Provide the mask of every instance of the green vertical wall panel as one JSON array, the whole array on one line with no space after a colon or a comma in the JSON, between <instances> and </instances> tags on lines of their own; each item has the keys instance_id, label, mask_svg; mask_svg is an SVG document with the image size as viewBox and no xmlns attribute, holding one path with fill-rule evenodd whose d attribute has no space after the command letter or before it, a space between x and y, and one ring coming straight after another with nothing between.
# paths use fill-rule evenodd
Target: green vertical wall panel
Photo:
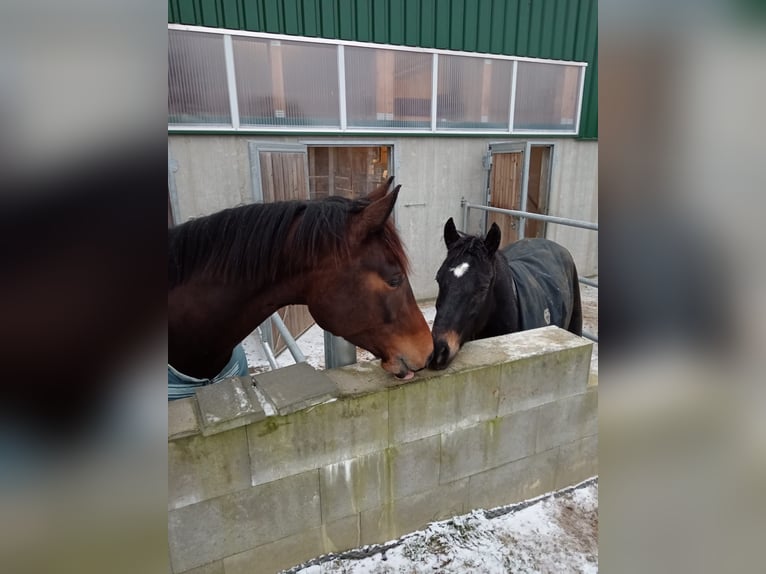
<instances>
[{"instance_id":1,"label":"green vertical wall panel","mask_svg":"<svg viewBox=\"0 0 766 574\"><path fill-rule=\"evenodd\" d=\"M389 0L389 43L397 45L400 45L404 43L404 0Z\"/></svg>"},{"instance_id":2,"label":"green vertical wall panel","mask_svg":"<svg viewBox=\"0 0 766 574\"><path fill-rule=\"evenodd\" d=\"M404 38L404 44L410 46L419 46L421 33L420 29L421 13L421 4L420 0L408 0L406 3L404 21L404 27L405 31Z\"/></svg>"},{"instance_id":3,"label":"green vertical wall panel","mask_svg":"<svg viewBox=\"0 0 766 574\"><path fill-rule=\"evenodd\" d=\"M243 29L254 31L265 31L262 27L262 21L259 16L259 5L258 3L245 0L239 0L241 11L241 15L243 23Z\"/></svg>"},{"instance_id":4,"label":"green vertical wall panel","mask_svg":"<svg viewBox=\"0 0 766 574\"><path fill-rule=\"evenodd\" d=\"M518 1L512 0L508 0L506 3L505 14L505 25L502 31L503 35L503 48L502 53L507 54L514 54L518 55L516 51L516 42L518 23Z\"/></svg>"},{"instance_id":5,"label":"green vertical wall panel","mask_svg":"<svg viewBox=\"0 0 766 574\"><path fill-rule=\"evenodd\" d=\"M529 39L532 32L531 10L530 3L526 0L521 0L518 4L518 13L516 27L517 33L515 50L517 55L526 56L530 56L529 45Z\"/></svg>"},{"instance_id":6,"label":"green vertical wall panel","mask_svg":"<svg viewBox=\"0 0 766 574\"><path fill-rule=\"evenodd\" d=\"M435 1L435 47L439 49L448 49L450 46L450 23L451 17L450 12L452 3L448 0Z\"/></svg>"},{"instance_id":7,"label":"green vertical wall panel","mask_svg":"<svg viewBox=\"0 0 766 574\"><path fill-rule=\"evenodd\" d=\"M179 1L177 4L178 23L192 25L202 25L201 22L196 12L194 2L188 1Z\"/></svg>"},{"instance_id":8,"label":"green vertical wall panel","mask_svg":"<svg viewBox=\"0 0 766 574\"><path fill-rule=\"evenodd\" d=\"M339 34L339 38L346 40L355 40L355 19L354 4L353 0L339 0L338 8Z\"/></svg>"},{"instance_id":9,"label":"green vertical wall panel","mask_svg":"<svg viewBox=\"0 0 766 574\"><path fill-rule=\"evenodd\" d=\"M434 4L437 0L420 0L420 34L419 41L415 44L422 47L431 48L435 47L435 27L436 23L435 16L435 8Z\"/></svg>"},{"instance_id":10,"label":"green vertical wall panel","mask_svg":"<svg viewBox=\"0 0 766 574\"><path fill-rule=\"evenodd\" d=\"M388 43L388 0L378 0L373 3L373 41L380 43Z\"/></svg>"},{"instance_id":11,"label":"green vertical wall panel","mask_svg":"<svg viewBox=\"0 0 766 574\"><path fill-rule=\"evenodd\" d=\"M591 0L580 0L580 9L577 16L578 21L577 26L577 31L574 51L573 55L575 59L580 59L584 58L588 29L590 8Z\"/></svg>"},{"instance_id":12,"label":"green vertical wall panel","mask_svg":"<svg viewBox=\"0 0 766 574\"><path fill-rule=\"evenodd\" d=\"M312 37L319 36L318 0L304 0L301 2L302 8L303 23L304 31L304 35Z\"/></svg>"},{"instance_id":13,"label":"green vertical wall panel","mask_svg":"<svg viewBox=\"0 0 766 574\"><path fill-rule=\"evenodd\" d=\"M173 23L360 41L465 51L582 61L588 62L581 116L580 137L590 139L598 138L598 56L598 11L597 0L168 0L168 22Z\"/></svg>"},{"instance_id":14,"label":"green vertical wall panel","mask_svg":"<svg viewBox=\"0 0 766 574\"><path fill-rule=\"evenodd\" d=\"M370 4L371 0L356 0L355 9L356 19L355 40L363 42L368 42L372 40L372 13Z\"/></svg>"},{"instance_id":15,"label":"green vertical wall panel","mask_svg":"<svg viewBox=\"0 0 766 574\"><path fill-rule=\"evenodd\" d=\"M478 19L478 0L465 0L463 14L463 35L462 50L467 51L478 51L478 39L477 35Z\"/></svg>"},{"instance_id":16,"label":"green vertical wall panel","mask_svg":"<svg viewBox=\"0 0 766 574\"><path fill-rule=\"evenodd\" d=\"M231 29L239 29L243 28L240 16L238 0L222 0L221 4L223 16L223 27Z\"/></svg>"},{"instance_id":17,"label":"green vertical wall panel","mask_svg":"<svg viewBox=\"0 0 766 574\"><path fill-rule=\"evenodd\" d=\"M302 19L300 16L300 10L298 4L298 0L284 0L283 6L284 30L285 33L291 35L303 35Z\"/></svg>"},{"instance_id":18,"label":"green vertical wall panel","mask_svg":"<svg viewBox=\"0 0 766 574\"><path fill-rule=\"evenodd\" d=\"M492 17L492 12L493 4L492 0L479 0L476 28L477 28L477 51L484 53L490 52Z\"/></svg>"},{"instance_id":19,"label":"green vertical wall panel","mask_svg":"<svg viewBox=\"0 0 766 574\"><path fill-rule=\"evenodd\" d=\"M565 54L564 43L565 45L566 29L567 4L565 0L556 0L556 4L553 15L554 23L552 27L551 48L551 58L558 59L563 59Z\"/></svg>"},{"instance_id":20,"label":"green vertical wall panel","mask_svg":"<svg viewBox=\"0 0 766 574\"><path fill-rule=\"evenodd\" d=\"M503 0L492 0L492 7L490 21L490 41L489 52L496 54L503 54L503 32L505 24L506 10L507 3Z\"/></svg>"},{"instance_id":21,"label":"green vertical wall panel","mask_svg":"<svg viewBox=\"0 0 766 574\"><path fill-rule=\"evenodd\" d=\"M280 20L280 0L263 0L263 16L265 27L265 31L272 33L283 33L283 31Z\"/></svg>"},{"instance_id":22,"label":"green vertical wall panel","mask_svg":"<svg viewBox=\"0 0 766 574\"><path fill-rule=\"evenodd\" d=\"M543 4L543 8L540 31L540 44L538 52L543 58L553 58L553 36L556 22L555 17L556 0L549 0Z\"/></svg>"},{"instance_id":23,"label":"green vertical wall panel","mask_svg":"<svg viewBox=\"0 0 766 574\"><path fill-rule=\"evenodd\" d=\"M220 27L223 25L223 21L219 17L220 3L216 0L198 0L198 7L201 17L202 25L210 27Z\"/></svg>"},{"instance_id":24,"label":"green vertical wall panel","mask_svg":"<svg viewBox=\"0 0 766 574\"><path fill-rule=\"evenodd\" d=\"M529 2L529 20L527 52L531 53L542 54L542 41L541 33L542 27L544 2Z\"/></svg>"},{"instance_id":25,"label":"green vertical wall panel","mask_svg":"<svg viewBox=\"0 0 766 574\"><path fill-rule=\"evenodd\" d=\"M336 39L338 36L338 31L336 25L336 15L337 3L335 2L320 1L319 5L320 19L320 37Z\"/></svg>"}]
</instances>

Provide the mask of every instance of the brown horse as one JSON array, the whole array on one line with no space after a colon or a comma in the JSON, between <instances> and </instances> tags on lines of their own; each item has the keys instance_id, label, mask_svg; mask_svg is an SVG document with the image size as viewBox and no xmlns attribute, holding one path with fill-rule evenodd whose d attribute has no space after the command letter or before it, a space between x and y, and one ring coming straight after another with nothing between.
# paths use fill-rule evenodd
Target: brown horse
<instances>
[{"instance_id":1,"label":"brown horse","mask_svg":"<svg viewBox=\"0 0 766 574\"><path fill-rule=\"evenodd\" d=\"M382 368L405 380L428 364L434 347L429 328L415 301L407 275L409 265L399 237L390 217L401 186L388 193L393 177L364 199L353 200L337 197L308 202L298 201L247 205L226 210L182 224L169 232L168 364L188 377L211 380L229 364L236 346L273 312L288 304L306 304L319 326L382 358Z\"/></svg>"}]
</instances>

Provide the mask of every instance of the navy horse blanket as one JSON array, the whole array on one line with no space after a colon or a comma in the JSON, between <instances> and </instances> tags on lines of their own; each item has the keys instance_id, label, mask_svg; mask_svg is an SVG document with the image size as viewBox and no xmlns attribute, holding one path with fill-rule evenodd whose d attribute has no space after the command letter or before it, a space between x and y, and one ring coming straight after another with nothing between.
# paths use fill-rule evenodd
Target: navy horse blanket
<instances>
[{"instance_id":1,"label":"navy horse blanket","mask_svg":"<svg viewBox=\"0 0 766 574\"><path fill-rule=\"evenodd\" d=\"M508 262L513 279L518 302L520 330L528 330L553 324L561 326L578 335L582 335L582 314L578 278L576 268L571 255L565 248L552 241L539 238L517 240L505 248L501 252Z\"/></svg>"},{"instance_id":2,"label":"navy horse blanket","mask_svg":"<svg viewBox=\"0 0 766 574\"><path fill-rule=\"evenodd\" d=\"M172 400L194 396L196 389L218 382L224 379L233 377L244 376L248 374L248 368L246 355L243 347L240 343L234 349L230 360L220 373L211 379L199 379L185 375L168 364L168 400Z\"/></svg>"}]
</instances>

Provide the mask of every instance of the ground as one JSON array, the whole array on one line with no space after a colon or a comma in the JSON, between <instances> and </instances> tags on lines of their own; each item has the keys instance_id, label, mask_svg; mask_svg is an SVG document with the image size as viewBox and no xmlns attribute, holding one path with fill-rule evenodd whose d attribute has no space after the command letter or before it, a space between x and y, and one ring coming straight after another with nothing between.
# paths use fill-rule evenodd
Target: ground
<instances>
[{"instance_id":1,"label":"ground","mask_svg":"<svg viewBox=\"0 0 766 574\"><path fill-rule=\"evenodd\" d=\"M286 571L292 574L421 574L429 573L460 574L469 572L479 574L532 573L594 573L598 571L598 484L594 479L575 487L541 497L536 502L513 505L510 512L504 513L508 508L486 511L480 510L442 522L433 523L426 528L389 543L345 552L338 556L325 556Z\"/></svg>"}]
</instances>

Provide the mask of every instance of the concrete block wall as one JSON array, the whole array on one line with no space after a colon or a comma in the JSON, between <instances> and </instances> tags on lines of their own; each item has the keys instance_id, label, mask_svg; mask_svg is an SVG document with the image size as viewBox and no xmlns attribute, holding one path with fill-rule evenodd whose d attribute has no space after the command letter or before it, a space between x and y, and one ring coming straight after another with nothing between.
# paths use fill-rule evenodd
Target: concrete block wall
<instances>
[{"instance_id":1,"label":"concrete block wall","mask_svg":"<svg viewBox=\"0 0 766 574\"><path fill-rule=\"evenodd\" d=\"M169 541L172 572L203 574L273 573L322 554L390 540L434 522L475 509L505 505L570 485L597 474L597 385L589 381L591 343L553 326L467 344L448 370L420 372L415 380L403 384L371 362L318 373L304 364L257 376L254 387L247 378L231 379L199 391L197 397L169 403Z\"/></svg>"}]
</instances>

